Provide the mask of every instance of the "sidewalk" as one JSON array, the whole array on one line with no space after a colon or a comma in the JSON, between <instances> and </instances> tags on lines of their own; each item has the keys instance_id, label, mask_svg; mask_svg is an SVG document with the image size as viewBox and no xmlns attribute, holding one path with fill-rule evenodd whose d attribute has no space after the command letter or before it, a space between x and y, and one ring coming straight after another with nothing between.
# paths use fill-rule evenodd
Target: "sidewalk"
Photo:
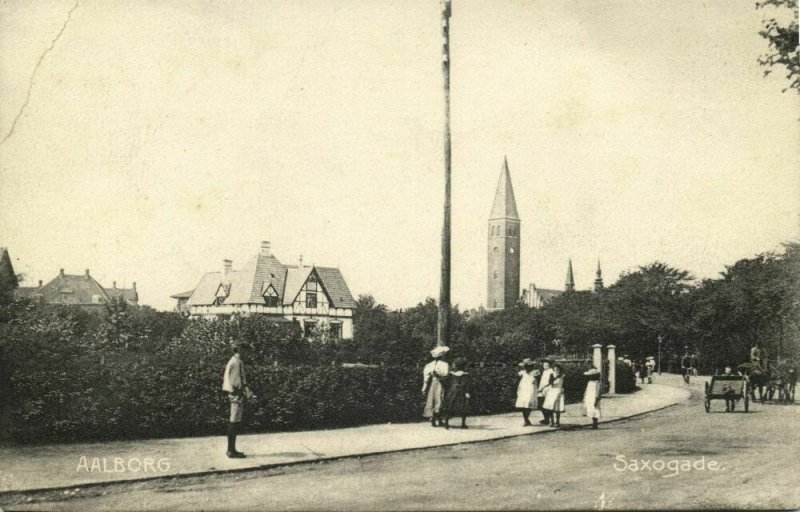
<instances>
[{"instance_id":1,"label":"sidewalk","mask_svg":"<svg viewBox=\"0 0 800 512\"><path fill-rule=\"evenodd\" d=\"M243 435L239 437L236 447L247 454L247 459L228 459L225 455L225 436L130 441L0 448L0 492L68 488L76 488L83 485L255 469L291 464L490 440L553 431L548 427L523 427L520 413L511 413L468 418L468 430L433 428L426 422L399 424L385 424L330 430ZM603 398L603 423L660 409L687 400L690 392L665 375L661 384L644 385L636 393ZM582 404L571 404L561 418L562 428L589 426L592 420L582 415ZM542 417L535 412L533 421ZM451 424L460 425L459 419Z\"/></svg>"}]
</instances>

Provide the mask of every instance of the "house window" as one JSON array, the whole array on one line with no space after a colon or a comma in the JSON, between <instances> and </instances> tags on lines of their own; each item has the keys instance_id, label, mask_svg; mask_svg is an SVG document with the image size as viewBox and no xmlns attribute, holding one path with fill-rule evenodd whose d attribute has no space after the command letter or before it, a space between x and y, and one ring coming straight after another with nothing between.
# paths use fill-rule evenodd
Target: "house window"
<instances>
[{"instance_id":1,"label":"house window","mask_svg":"<svg viewBox=\"0 0 800 512\"><path fill-rule=\"evenodd\" d=\"M341 324L339 323L331 323L330 326L330 337L334 339L341 339L342 335Z\"/></svg>"},{"instance_id":2,"label":"house window","mask_svg":"<svg viewBox=\"0 0 800 512\"><path fill-rule=\"evenodd\" d=\"M225 298L223 297L215 297L214 302L213 304L216 306L221 306L223 303Z\"/></svg>"},{"instance_id":3,"label":"house window","mask_svg":"<svg viewBox=\"0 0 800 512\"><path fill-rule=\"evenodd\" d=\"M271 296L267 295L269 296L264 296L265 304L268 307L278 307L279 305L279 300L277 296Z\"/></svg>"},{"instance_id":4,"label":"house window","mask_svg":"<svg viewBox=\"0 0 800 512\"><path fill-rule=\"evenodd\" d=\"M311 321L308 321L304 322L304 336L308 338L312 337L316 326L316 322Z\"/></svg>"},{"instance_id":5,"label":"house window","mask_svg":"<svg viewBox=\"0 0 800 512\"><path fill-rule=\"evenodd\" d=\"M306 295L306 307L309 308L316 308L317 306L317 294L315 293L311 293L307 292Z\"/></svg>"}]
</instances>

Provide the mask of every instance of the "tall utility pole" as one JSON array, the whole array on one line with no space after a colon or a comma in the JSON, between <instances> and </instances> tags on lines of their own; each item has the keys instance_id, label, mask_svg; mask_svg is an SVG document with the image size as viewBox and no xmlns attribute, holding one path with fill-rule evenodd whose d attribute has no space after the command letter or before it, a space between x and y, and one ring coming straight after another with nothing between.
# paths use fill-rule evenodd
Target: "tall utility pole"
<instances>
[{"instance_id":1,"label":"tall utility pole","mask_svg":"<svg viewBox=\"0 0 800 512\"><path fill-rule=\"evenodd\" d=\"M450 296L451 226L451 144L450 121L450 64L449 41L449 22L451 15L451 5L450 0L441 0L442 14L442 34L443 38L442 59L442 66L444 97L444 157L445 179L444 219L442 233L441 262L441 275L437 330L437 346L448 345L450 336L450 324L449 320L450 306Z\"/></svg>"}]
</instances>

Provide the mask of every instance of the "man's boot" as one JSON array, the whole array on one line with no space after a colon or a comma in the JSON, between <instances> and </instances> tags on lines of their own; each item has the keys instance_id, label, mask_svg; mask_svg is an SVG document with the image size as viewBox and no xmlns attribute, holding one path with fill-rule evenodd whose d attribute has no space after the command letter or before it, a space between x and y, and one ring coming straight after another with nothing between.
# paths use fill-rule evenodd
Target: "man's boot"
<instances>
[{"instance_id":1,"label":"man's boot","mask_svg":"<svg viewBox=\"0 0 800 512\"><path fill-rule=\"evenodd\" d=\"M229 423L228 443L228 447L227 456L230 458L246 458L245 454L236 450L237 424L235 423Z\"/></svg>"}]
</instances>

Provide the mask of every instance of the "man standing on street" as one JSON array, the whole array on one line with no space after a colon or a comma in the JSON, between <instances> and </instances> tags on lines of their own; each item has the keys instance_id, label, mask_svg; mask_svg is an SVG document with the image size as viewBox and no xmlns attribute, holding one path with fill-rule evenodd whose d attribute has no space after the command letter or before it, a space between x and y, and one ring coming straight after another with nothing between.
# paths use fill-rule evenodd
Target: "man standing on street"
<instances>
[{"instance_id":1,"label":"man standing on street","mask_svg":"<svg viewBox=\"0 0 800 512\"><path fill-rule=\"evenodd\" d=\"M767 371L767 364L768 360L766 350L761 346L760 342L756 342L755 345L751 349L750 355L751 363L755 364L762 370Z\"/></svg>"},{"instance_id":2,"label":"man standing on street","mask_svg":"<svg viewBox=\"0 0 800 512\"><path fill-rule=\"evenodd\" d=\"M234 342L233 347L234 353L226 365L223 377L222 390L228 393L230 404L230 416L229 421L227 454L228 458L246 458L245 454L236 450L236 438L243 415L244 405L246 399L255 397L248 387L244 368L244 364L250 353L251 346L244 342Z\"/></svg>"}]
</instances>

